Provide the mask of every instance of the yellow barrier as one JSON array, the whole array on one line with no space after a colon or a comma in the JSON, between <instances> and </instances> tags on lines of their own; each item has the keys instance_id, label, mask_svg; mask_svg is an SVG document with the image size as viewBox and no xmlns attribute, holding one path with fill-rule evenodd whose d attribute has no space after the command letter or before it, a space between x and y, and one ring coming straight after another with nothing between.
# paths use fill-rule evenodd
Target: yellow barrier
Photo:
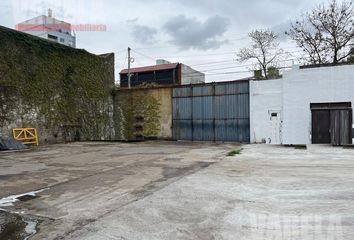
<instances>
[{"instance_id":1,"label":"yellow barrier","mask_svg":"<svg viewBox=\"0 0 354 240\"><path fill-rule=\"evenodd\" d=\"M14 139L15 139L22 142L22 143L27 145L32 144L34 144L38 146L38 139L37 132L35 128L17 128L13 129L13 135Z\"/></svg>"}]
</instances>

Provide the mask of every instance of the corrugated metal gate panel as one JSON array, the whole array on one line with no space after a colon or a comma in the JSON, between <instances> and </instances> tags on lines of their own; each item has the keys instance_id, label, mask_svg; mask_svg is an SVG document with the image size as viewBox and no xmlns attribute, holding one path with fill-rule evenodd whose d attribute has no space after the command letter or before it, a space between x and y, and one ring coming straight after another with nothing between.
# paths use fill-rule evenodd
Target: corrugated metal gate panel
<instances>
[{"instance_id":1,"label":"corrugated metal gate panel","mask_svg":"<svg viewBox=\"0 0 354 240\"><path fill-rule=\"evenodd\" d=\"M173 101L173 119L181 120L183 119L188 120L186 119L191 120L192 116L192 110L191 106L192 104L192 100L193 99L184 97L182 98L174 98Z\"/></svg>"},{"instance_id":2,"label":"corrugated metal gate panel","mask_svg":"<svg viewBox=\"0 0 354 240\"><path fill-rule=\"evenodd\" d=\"M178 87L173 89L173 137L177 140L215 141L225 141L250 142L249 107L249 83L245 81L243 82L217 83L201 86L192 86Z\"/></svg>"},{"instance_id":3,"label":"corrugated metal gate panel","mask_svg":"<svg viewBox=\"0 0 354 240\"><path fill-rule=\"evenodd\" d=\"M208 120L206 119L212 120L214 115L213 98L212 96L205 96L203 97L193 97L193 107L192 105L193 111L193 119L198 120Z\"/></svg>"},{"instance_id":4,"label":"corrugated metal gate panel","mask_svg":"<svg viewBox=\"0 0 354 240\"><path fill-rule=\"evenodd\" d=\"M213 124L213 120L193 120L193 140L198 141L213 141L214 139L214 133ZM190 140L192 139L188 139L186 140Z\"/></svg>"},{"instance_id":5,"label":"corrugated metal gate panel","mask_svg":"<svg viewBox=\"0 0 354 240\"><path fill-rule=\"evenodd\" d=\"M187 97L191 96L191 88L189 87L180 87L182 88L177 88L173 89L173 95L171 96L176 97Z\"/></svg>"},{"instance_id":6,"label":"corrugated metal gate panel","mask_svg":"<svg viewBox=\"0 0 354 240\"><path fill-rule=\"evenodd\" d=\"M192 121L190 120L173 120L173 137L174 139L183 140L191 140L192 138Z\"/></svg>"}]
</instances>

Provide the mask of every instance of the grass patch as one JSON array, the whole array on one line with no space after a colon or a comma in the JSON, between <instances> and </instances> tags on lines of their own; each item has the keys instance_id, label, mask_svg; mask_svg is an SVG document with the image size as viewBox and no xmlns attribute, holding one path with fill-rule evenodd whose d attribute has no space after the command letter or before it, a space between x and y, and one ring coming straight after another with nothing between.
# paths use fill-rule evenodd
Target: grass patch
<instances>
[{"instance_id":1,"label":"grass patch","mask_svg":"<svg viewBox=\"0 0 354 240\"><path fill-rule=\"evenodd\" d=\"M239 150L234 150L229 152L227 155L228 156L233 156L241 154L242 149L237 149Z\"/></svg>"}]
</instances>

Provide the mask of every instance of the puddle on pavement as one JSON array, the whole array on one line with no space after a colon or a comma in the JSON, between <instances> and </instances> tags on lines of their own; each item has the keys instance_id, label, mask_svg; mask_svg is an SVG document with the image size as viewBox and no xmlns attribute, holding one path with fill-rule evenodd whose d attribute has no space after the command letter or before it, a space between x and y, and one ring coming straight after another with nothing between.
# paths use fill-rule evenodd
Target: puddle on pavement
<instances>
[{"instance_id":1,"label":"puddle on pavement","mask_svg":"<svg viewBox=\"0 0 354 240\"><path fill-rule=\"evenodd\" d=\"M35 217L25 215L23 211L9 211L2 208L7 207L14 206L14 202L15 203L19 201L25 202L26 201L32 200L38 197L37 194L46 190L47 189L43 189L36 191L30 192L22 194L9 196L4 198L0 199L0 240L27 240L31 237L37 233L37 229L38 221Z\"/></svg>"},{"instance_id":2,"label":"puddle on pavement","mask_svg":"<svg viewBox=\"0 0 354 240\"><path fill-rule=\"evenodd\" d=\"M24 220L26 223L25 232L27 235L24 240L27 240L28 239L37 233L37 226L38 222L37 221L32 219L33 220L29 219L31 220Z\"/></svg>"},{"instance_id":3,"label":"puddle on pavement","mask_svg":"<svg viewBox=\"0 0 354 240\"><path fill-rule=\"evenodd\" d=\"M0 239L3 240L27 240L31 237L37 233L37 227L38 221L35 219L17 214L0 210Z\"/></svg>"}]
</instances>

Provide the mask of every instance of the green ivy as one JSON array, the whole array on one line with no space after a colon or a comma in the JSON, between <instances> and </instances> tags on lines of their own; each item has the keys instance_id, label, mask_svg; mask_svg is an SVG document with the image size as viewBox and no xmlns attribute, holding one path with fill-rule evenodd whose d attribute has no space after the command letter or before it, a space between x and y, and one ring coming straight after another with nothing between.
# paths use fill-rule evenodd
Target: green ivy
<instances>
[{"instance_id":1,"label":"green ivy","mask_svg":"<svg viewBox=\"0 0 354 240\"><path fill-rule=\"evenodd\" d=\"M115 95L116 99L115 105L116 107L116 115L115 119L116 123L116 132L119 140L135 140L135 129L136 117L143 117L144 120L143 125L143 133L144 137L149 138L153 138L157 137L161 128L161 123L160 125L161 117L161 99L156 97L147 89L142 88L129 91L117 91Z\"/></svg>"},{"instance_id":2,"label":"green ivy","mask_svg":"<svg viewBox=\"0 0 354 240\"><path fill-rule=\"evenodd\" d=\"M44 120L45 127L51 127L65 125L80 125L85 138L89 139L102 138L100 131L109 121L109 115L107 110L110 106L109 98L114 82L114 72L113 55L98 56L79 49L72 48L9 29L0 27L0 88L0 98L5 95L4 88L11 88L17 100L9 103L6 111L9 115L14 111L18 110L21 117L31 114L34 110L38 113L37 120ZM3 116L0 120L0 126L4 125L9 117ZM23 107L19 109L20 103Z\"/></svg>"}]
</instances>

